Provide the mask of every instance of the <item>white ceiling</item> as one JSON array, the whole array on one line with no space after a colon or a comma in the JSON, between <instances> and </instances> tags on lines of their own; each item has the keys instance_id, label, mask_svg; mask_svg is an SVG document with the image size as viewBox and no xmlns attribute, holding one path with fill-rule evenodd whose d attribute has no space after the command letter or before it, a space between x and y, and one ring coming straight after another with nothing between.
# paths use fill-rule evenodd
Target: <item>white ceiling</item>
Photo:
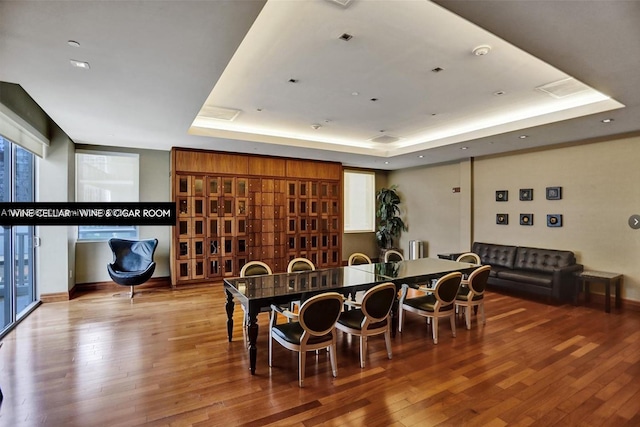
<instances>
[{"instance_id":1,"label":"white ceiling","mask_svg":"<svg viewBox=\"0 0 640 427\"><path fill-rule=\"evenodd\" d=\"M640 1L450 1L354 0L345 8L327 0L277 1L57 1L0 1L0 80L20 84L76 143L167 150L173 146L333 160L352 166L394 169L639 131L640 127L640 46ZM531 114L532 108L545 111L583 96L586 92L559 100L536 90L539 86L569 78L612 98L553 114ZM234 121L202 119L203 113L213 107L240 110ZM490 54L477 57L470 52L475 46L491 45ZM72 68L70 59L89 62L90 70ZM368 142L380 136L398 138L396 142ZM338 39L344 32L354 36L349 42ZM75 39L81 46L71 48L66 41ZM600 120L610 117L615 121L604 125ZM200 112L197 128L191 125Z\"/></svg>"}]
</instances>

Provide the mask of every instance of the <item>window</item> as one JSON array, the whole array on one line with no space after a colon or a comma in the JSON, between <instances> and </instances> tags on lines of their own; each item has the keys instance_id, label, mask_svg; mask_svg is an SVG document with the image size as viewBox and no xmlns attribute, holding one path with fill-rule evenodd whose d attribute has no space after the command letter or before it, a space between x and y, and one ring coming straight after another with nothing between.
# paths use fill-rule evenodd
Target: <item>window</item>
<instances>
[{"instance_id":1,"label":"window","mask_svg":"<svg viewBox=\"0 0 640 427\"><path fill-rule=\"evenodd\" d=\"M139 158L138 154L89 151L77 151L76 156L76 202L139 202ZM112 237L129 238L138 238L138 230L136 226L78 226L78 240L107 240Z\"/></svg>"},{"instance_id":2,"label":"window","mask_svg":"<svg viewBox=\"0 0 640 427\"><path fill-rule=\"evenodd\" d=\"M0 227L0 338L21 318L28 313L36 300L35 283L35 255L34 244L35 230L34 226L20 225ZM0 202L35 202L35 172L36 160L33 154L0 135Z\"/></svg>"},{"instance_id":3,"label":"window","mask_svg":"<svg viewBox=\"0 0 640 427\"><path fill-rule=\"evenodd\" d=\"M374 208L375 196L374 188L375 186L375 174L372 172L350 171L344 171L344 232L375 232L375 212Z\"/></svg>"}]
</instances>

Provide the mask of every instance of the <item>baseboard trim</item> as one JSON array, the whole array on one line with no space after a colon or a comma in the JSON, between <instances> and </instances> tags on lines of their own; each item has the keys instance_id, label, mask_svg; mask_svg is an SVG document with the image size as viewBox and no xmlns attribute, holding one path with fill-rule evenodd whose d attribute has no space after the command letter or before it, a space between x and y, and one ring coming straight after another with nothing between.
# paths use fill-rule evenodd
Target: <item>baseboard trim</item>
<instances>
[{"instance_id":1,"label":"baseboard trim","mask_svg":"<svg viewBox=\"0 0 640 427\"><path fill-rule=\"evenodd\" d=\"M76 284L74 288L75 292L82 292L100 290L117 290L128 289L129 287L119 285L112 281L105 281L101 282L96 282ZM165 287L171 287L170 277L153 277L143 284L135 286L136 289L143 289Z\"/></svg>"},{"instance_id":2,"label":"baseboard trim","mask_svg":"<svg viewBox=\"0 0 640 427\"><path fill-rule=\"evenodd\" d=\"M54 293L40 294L40 302L45 303L57 302L68 301L72 299L73 289L68 292L62 292Z\"/></svg>"},{"instance_id":3,"label":"baseboard trim","mask_svg":"<svg viewBox=\"0 0 640 427\"><path fill-rule=\"evenodd\" d=\"M590 300L587 304L584 300L584 293L580 293L579 303L593 308L601 308L604 312L605 305L605 301L606 295L598 293L590 293ZM622 310L629 310L633 311L640 312L640 301L630 300L622 298L621 303ZM611 311L613 312L616 310L615 305L615 299L612 294L610 302L611 306Z\"/></svg>"},{"instance_id":4,"label":"baseboard trim","mask_svg":"<svg viewBox=\"0 0 640 427\"><path fill-rule=\"evenodd\" d=\"M106 281L102 282L96 282L76 284L72 289L67 292L49 293L40 295L40 302L45 303L67 301L71 300L80 293L85 293L100 290L121 290L128 287L121 286L112 281ZM156 277L149 280L144 284L136 286L136 289L163 288L171 287L170 277Z\"/></svg>"}]
</instances>

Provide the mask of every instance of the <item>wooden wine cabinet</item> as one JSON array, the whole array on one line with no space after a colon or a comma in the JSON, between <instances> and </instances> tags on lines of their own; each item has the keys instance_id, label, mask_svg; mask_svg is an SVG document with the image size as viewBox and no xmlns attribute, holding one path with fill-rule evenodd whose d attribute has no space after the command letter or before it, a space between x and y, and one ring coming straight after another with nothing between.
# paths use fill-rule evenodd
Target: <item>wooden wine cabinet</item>
<instances>
[{"instance_id":1,"label":"wooden wine cabinet","mask_svg":"<svg viewBox=\"0 0 640 427\"><path fill-rule=\"evenodd\" d=\"M218 281L222 278L238 276L241 268L248 261L259 260L268 264L274 272L284 272L290 260L297 257L307 257L319 268L341 266L342 206L342 164L336 163L173 148L171 154L172 186L172 198L177 208L177 222L171 246L171 276L173 286L204 281Z\"/></svg>"}]
</instances>

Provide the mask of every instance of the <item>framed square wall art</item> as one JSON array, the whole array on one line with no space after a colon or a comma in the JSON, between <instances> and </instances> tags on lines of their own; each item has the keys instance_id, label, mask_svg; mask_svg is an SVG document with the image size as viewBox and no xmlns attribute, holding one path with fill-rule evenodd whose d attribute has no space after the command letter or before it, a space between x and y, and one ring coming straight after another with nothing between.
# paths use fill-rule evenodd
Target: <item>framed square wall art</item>
<instances>
[{"instance_id":1,"label":"framed square wall art","mask_svg":"<svg viewBox=\"0 0 640 427\"><path fill-rule=\"evenodd\" d=\"M529 201L533 200L533 189L520 189L519 195L519 199L522 201Z\"/></svg>"},{"instance_id":2,"label":"framed square wall art","mask_svg":"<svg viewBox=\"0 0 640 427\"><path fill-rule=\"evenodd\" d=\"M530 226L533 225L533 214L520 214L520 225Z\"/></svg>"},{"instance_id":3,"label":"framed square wall art","mask_svg":"<svg viewBox=\"0 0 640 427\"><path fill-rule=\"evenodd\" d=\"M508 190L498 190L500 191L496 191L495 200L498 201L508 201Z\"/></svg>"},{"instance_id":4,"label":"framed square wall art","mask_svg":"<svg viewBox=\"0 0 640 427\"><path fill-rule=\"evenodd\" d=\"M560 214L548 214L547 217L547 226L550 227L562 227L562 215Z\"/></svg>"},{"instance_id":5,"label":"framed square wall art","mask_svg":"<svg viewBox=\"0 0 640 427\"><path fill-rule=\"evenodd\" d=\"M547 187L546 190L546 199L549 200L558 200L562 199L562 187Z\"/></svg>"}]
</instances>

